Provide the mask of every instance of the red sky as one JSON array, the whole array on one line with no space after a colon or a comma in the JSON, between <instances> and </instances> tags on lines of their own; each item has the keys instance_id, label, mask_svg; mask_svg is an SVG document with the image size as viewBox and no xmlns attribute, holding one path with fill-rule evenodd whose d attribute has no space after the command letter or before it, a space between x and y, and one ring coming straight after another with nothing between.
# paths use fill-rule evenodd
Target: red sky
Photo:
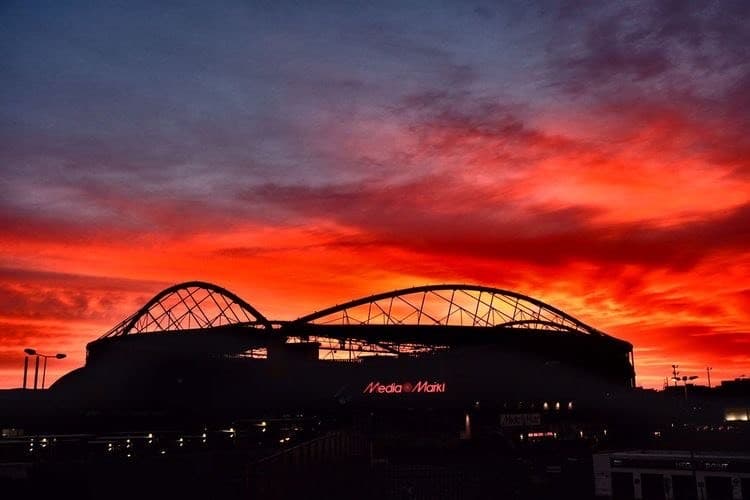
<instances>
[{"instance_id":1,"label":"red sky","mask_svg":"<svg viewBox=\"0 0 750 500\"><path fill-rule=\"evenodd\" d=\"M703 384L707 365L716 381L750 374L750 39L747 3L594 5L573 9L542 4L527 8L383 4L366 8L278 6L259 12L242 5L216 12L198 4L178 11L155 11L147 4L128 8L60 6L53 2L45 8L7 7L13 22L0 45L6 89L0 97L0 387L20 386L24 347L69 354L66 360L49 360L50 381L83 363L85 346L169 284L191 280L211 281L239 294L271 319L288 319L359 296L411 285L451 282L477 283L513 290L541 299L602 330L633 343L639 384L659 388L675 363Z\"/></svg>"}]
</instances>

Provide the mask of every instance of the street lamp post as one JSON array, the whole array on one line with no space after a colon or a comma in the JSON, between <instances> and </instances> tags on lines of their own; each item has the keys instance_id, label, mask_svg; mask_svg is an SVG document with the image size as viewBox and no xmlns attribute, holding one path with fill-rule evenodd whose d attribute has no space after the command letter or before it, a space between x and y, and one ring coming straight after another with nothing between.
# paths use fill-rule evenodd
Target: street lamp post
<instances>
[{"instance_id":1,"label":"street lamp post","mask_svg":"<svg viewBox=\"0 0 750 500\"><path fill-rule=\"evenodd\" d=\"M66 354L62 353L58 353L53 356L51 355L40 355L45 358L44 359L43 371L42 384L41 388L44 389L45 387L46 370L47 366L47 359L53 357L57 359L62 359L66 357Z\"/></svg>"},{"instance_id":2,"label":"street lamp post","mask_svg":"<svg viewBox=\"0 0 750 500\"><path fill-rule=\"evenodd\" d=\"M37 390L38 386L38 378L39 362L39 358L40 356L37 352L35 363L34 385L33 388L35 390Z\"/></svg>"},{"instance_id":3,"label":"street lamp post","mask_svg":"<svg viewBox=\"0 0 750 500\"><path fill-rule=\"evenodd\" d=\"M58 353L54 355L47 355L37 352L35 349L27 348L23 350L26 355L24 362L24 372L23 389L27 389L28 359L29 356L35 356L36 358L35 362L34 385L34 390L38 389L39 357L44 358L42 384L41 389L45 388L46 375L47 359L50 358L62 359L66 357L66 353Z\"/></svg>"},{"instance_id":4,"label":"street lamp post","mask_svg":"<svg viewBox=\"0 0 750 500\"><path fill-rule=\"evenodd\" d=\"M27 348L23 351L26 355L24 359L24 370L23 387L24 391L27 387L27 382L28 364L29 356L37 355L35 350L30 348Z\"/></svg>"}]
</instances>

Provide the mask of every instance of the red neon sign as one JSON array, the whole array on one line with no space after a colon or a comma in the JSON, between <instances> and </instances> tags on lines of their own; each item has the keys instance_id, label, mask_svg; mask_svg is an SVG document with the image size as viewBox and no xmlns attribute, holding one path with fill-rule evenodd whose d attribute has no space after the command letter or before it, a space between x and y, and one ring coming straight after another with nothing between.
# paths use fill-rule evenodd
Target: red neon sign
<instances>
[{"instance_id":1,"label":"red neon sign","mask_svg":"<svg viewBox=\"0 0 750 500\"><path fill-rule=\"evenodd\" d=\"M363 394L389 394L412 393L446 393L446 382L432 382L424 380L413 383L409 382L384 384L378 381L371 381L363 390Z\"/></svg>"}]
</instances>

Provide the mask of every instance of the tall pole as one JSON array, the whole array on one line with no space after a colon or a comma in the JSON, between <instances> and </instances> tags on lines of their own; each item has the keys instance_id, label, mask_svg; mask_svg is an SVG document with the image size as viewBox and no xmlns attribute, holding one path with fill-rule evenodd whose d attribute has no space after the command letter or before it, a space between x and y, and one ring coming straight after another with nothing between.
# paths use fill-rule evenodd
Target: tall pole
<instances>
[{"instance_id":1,"label":"tall pole","mask_svg":"<svg viewBox=\"0 0 750 500\"><path fill-rule=\"evenodd\" d=\"M27 382L28 362L28 355L25 355L24 363L23 382L23 389L25 390L27 387Z\"/></svg>"},{"instance_id":2,"label":"tall pole","mask_svg":"<svg viewBox=\"0 0 750 500\"><path fill-rule=\"evenodd\" d=\"M45 387L46 370L47 366L47 362L48 356L44 356L43 373L42 383L41 388L44 389Z\"/></svg>"},{"instance_id":3,"label":"tall pole","mask_svg":"<svg viewBox=\"0 0 750 500\"><path fill-rule=\"evenodd\" d=\"M39 360L39 355L37 355L36 358L35 366L34 385L34 389L35 391L38 387L38 380Z\"/></svg>"},{"instance_id":4,"label":"tall pole","mask_svg":"<svg viewBox=\"0 0 750 500\"><path fill-rule=\"evenodd\" d=\"M708 384L709 390L712 386L711 385L710 372L712 369L712 367L707 367L706 370L707 372Z\"/></svg>"},{"instance_id":5,"label":"tall pole","mask_svg":"<svg viewBox=\"0 0 750 500\"><path fill-rule=\"evenodd\" d=\"M687 399L687 380L684 376L683 378L684 390L684 395L686 401Z\"/></svg>"}]
</instances>

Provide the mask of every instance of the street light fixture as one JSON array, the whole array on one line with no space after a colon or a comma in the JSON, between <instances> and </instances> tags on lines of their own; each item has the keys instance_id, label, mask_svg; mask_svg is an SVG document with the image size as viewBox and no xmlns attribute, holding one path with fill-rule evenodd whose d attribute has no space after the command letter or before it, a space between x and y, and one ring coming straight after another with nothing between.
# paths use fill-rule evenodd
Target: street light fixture
<instances>
[{"instance_id":1,"label":"street light fixture","mask_svg":"<svg viewBox=\"0 0 750 500\"><path fill-rule=\"evenodd\" d=\"M42 384L41 388L44 389L45 387L46 372L47 364L47 359L49 358L62 359L66 357L66 354L62 353L58 353L54 355L38 355L44 357L43 375L42 380Z\"/></svg>"},{"instance_id":2,"label":"street light fixture","mask_svg":"<svg viewBox=\"0 0 750 500\"><path fill-rule=\"evenodd\" d=\"M24 352L26 355L24 359L24 367L23 386L24 391L27 387L27 383L28 361L28 357L36 355L36 350L30 348L26 348L25 347Z\"/></svg>"},{"instance_id":3,"label":"street light fixture","mask_svg":"<svg viewBox=\"0 0 750 500\"><path fill-rule=\"evenodd\" d=\"M38 382L39 360L40 357L44 358L42 384L42 389L44 389L46 377L47 359L49 358L64 359L67 355L64 353L58 353L54 355L48 355L42 354L31 348L27 348L23 350L26 355L24 361L24 372L23 389L27 389L27 383L28 361L29 356L36 356L35 364L34 385L34 390L38 389Z\"/></svg>"}]
</instances>

